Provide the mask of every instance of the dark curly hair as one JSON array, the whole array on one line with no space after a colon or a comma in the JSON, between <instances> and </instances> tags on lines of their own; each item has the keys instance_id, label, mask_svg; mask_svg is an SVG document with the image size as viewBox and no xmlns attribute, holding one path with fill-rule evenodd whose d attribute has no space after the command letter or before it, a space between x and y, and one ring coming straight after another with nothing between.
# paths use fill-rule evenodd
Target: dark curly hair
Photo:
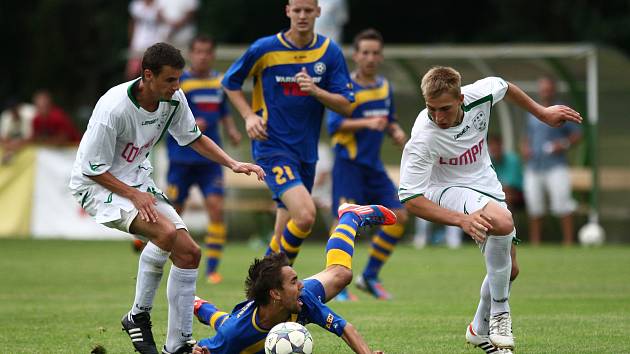
<instances>
[{"instance_id":1,"label":"dark curly hair","mask_svg":"<svg viewBox=\"0 0 630 354\"><path fill-rule=\"evenodd\" d=\"M158 76L164 66L170 66L176 69L183 69L185 65L185 61L180 51L171 45L166 43L161 42L153 45L148 48L143 55L142 64L143 80L144 78L144 70L149 69L154 75Z\"/></svg>"},{"instance_id":2,"label":"dark curly hair","mask_svg":"<svg viewBox=\"0 0 630 354\"><path fill-rule=\"evenodd\" d=\"M289 265L289 261L284 253L277 253L268 255L261 259L255 259L251 265L248 272L248 276L245 282L245 289L247 300L253 300L260 305L266 305L271 301L269 291L273 289L282 289L282 268Z\"/></svg>"}]
</instances>

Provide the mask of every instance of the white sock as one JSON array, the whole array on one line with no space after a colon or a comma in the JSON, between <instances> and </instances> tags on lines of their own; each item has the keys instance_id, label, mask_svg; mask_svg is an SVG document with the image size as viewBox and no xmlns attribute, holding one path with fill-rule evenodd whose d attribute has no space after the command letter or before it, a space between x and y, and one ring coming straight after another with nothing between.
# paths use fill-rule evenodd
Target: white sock
<instances>
[{"instance_id":1,"label":"white sock","mask_svg":"<svg viewBox=\"0 0 630 354\"><path fill-rule=\"evenodd\" d=\"M187 341L192 339L194 298L196 289L196 284L198 269L182 269L172 265L169 275L167 287L167 296L169 305L168 314L168 328L165 346L167 351L175 351Z\"/></svg>"},{"instance_id":2,"label":"white sock","mask_svg":"<svg viewBox=\"0 0 630 354\"><path fill-rule=\"evenodd\" d=\"M473 322L473 328L477 334L482 335L489 335L489 322L490 304L491 298L488 277L486 274L482 283L480 291L480 299L477 310L474 317Z\"/></svg>"},{"instance_id":3,"label":"white sock","mask_svg":"<svg viewBox=\"0 0 630 354\"><path fill-rule=\"evenodd\" d=\"M501 313L510 311L508 300L509 296L509 281L511 270L511 259L510 254L511 244L515 231L506 236L488 236L486 242L484 255L485 257L488 280L491 297L491 307L490 311L491 315L495 315Z\"/></svg>"},{"instance_id":4,"label":"white sock","mask_svg":"<svg viewBox=\"0 0 630 354\"><path fill-rule=\"evenodd\" d=\"M473 322L473 328L475 332L480 335L489 335L489 325L490 307L491 299L488 278L487 274L482 283L480 293L480 299L477 310L474 317ZM511 290L512 282L511 280L509 283L509 290Z\"/></svg>"},{"instance_id":5,"label":"white sock","mask_svg":"<svg viewBox=\"0 0 630 354\"><path fill-rule=\"evenodd\" d=\"M136 285L136 290L134 302L130 314L135 315L142 312L150 312L152 307L156 291L158 288L163 272L164 265L168 259L170 252L161 249L151 242L148 242L142 252L139 258L139 262Z\"/></svg>"}]
</instances>

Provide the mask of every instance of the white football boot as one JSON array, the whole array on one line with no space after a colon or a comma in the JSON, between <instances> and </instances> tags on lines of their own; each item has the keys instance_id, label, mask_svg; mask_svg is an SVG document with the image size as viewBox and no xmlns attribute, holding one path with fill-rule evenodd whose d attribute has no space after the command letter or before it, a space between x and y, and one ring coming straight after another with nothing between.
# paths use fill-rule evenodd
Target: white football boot
<instances>
[{"instance_id":1,"label":"white football boot","mask_svg":"<svg viewBox=\"0 0 630 354\"><path fill-rule=\"evenodd\" d=\"M489 326L490 330L489 339L497 348L513 350L515 345L514 340L512 333L512 324L511 317L509 312L505 312L490 317Z\"/></svg>"},{"instance_id":2,"label":"white football boot","mask_svg":"<svg viewBox=\"0 0 630 354\"><path fill-rule=\"evenodd\" d=\"M481 349L486 353L491 354L498 354L500 353L499 349L495 347L489 339L487 335L482 335L475 332L473 328L472 323L470 323L466 331L466 341L470 344Z\"/></svg>"}]
</instances>

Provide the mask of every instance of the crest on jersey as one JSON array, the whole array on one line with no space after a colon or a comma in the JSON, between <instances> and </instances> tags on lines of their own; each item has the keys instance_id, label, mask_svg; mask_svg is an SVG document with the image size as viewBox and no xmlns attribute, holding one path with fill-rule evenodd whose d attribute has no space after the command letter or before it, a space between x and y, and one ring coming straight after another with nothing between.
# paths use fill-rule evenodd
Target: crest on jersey
<instances>
[{"instance_id":1,"label":"crest on jersey","mask_svg":"<svg viewBox=\"0 0 630 354\"><path fill-rule=\"evenodd\" d=\"M472 121L473 125L477 130L482 131L487 127L487 121L485 115L483 111L481 111L474 117Z\"/></svg>"},{"instance_id":2,"label":"crest on jersey","mask_svg":"<svg viewBox=\"0 0 630 354\"><path fill-rule=\"evenodd\" d=\"M326 71L326 67L325 63L321 62L317 62L314 66L314 72L319 75L321 75L325 73Z\"/></svg>"}]
</instances>

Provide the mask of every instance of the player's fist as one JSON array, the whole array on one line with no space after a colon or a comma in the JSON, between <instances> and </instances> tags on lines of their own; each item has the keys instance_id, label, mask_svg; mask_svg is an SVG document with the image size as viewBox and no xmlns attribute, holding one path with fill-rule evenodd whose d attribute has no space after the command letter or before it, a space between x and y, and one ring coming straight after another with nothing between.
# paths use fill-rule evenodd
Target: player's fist
<instances>
[{"instance_id":1,"label":"player's fist","mask_svg":"<svg viewBox=\"0 0 630 354\"><path fill-rule=\"evenodd\" d=\"M246 126L246 130L248 135L250 139L255 140L267 140L268 137L266 125L266 122L264 122L263 118L255 114L252 114L245 117Z\"/></svg>"}]
</instances>

